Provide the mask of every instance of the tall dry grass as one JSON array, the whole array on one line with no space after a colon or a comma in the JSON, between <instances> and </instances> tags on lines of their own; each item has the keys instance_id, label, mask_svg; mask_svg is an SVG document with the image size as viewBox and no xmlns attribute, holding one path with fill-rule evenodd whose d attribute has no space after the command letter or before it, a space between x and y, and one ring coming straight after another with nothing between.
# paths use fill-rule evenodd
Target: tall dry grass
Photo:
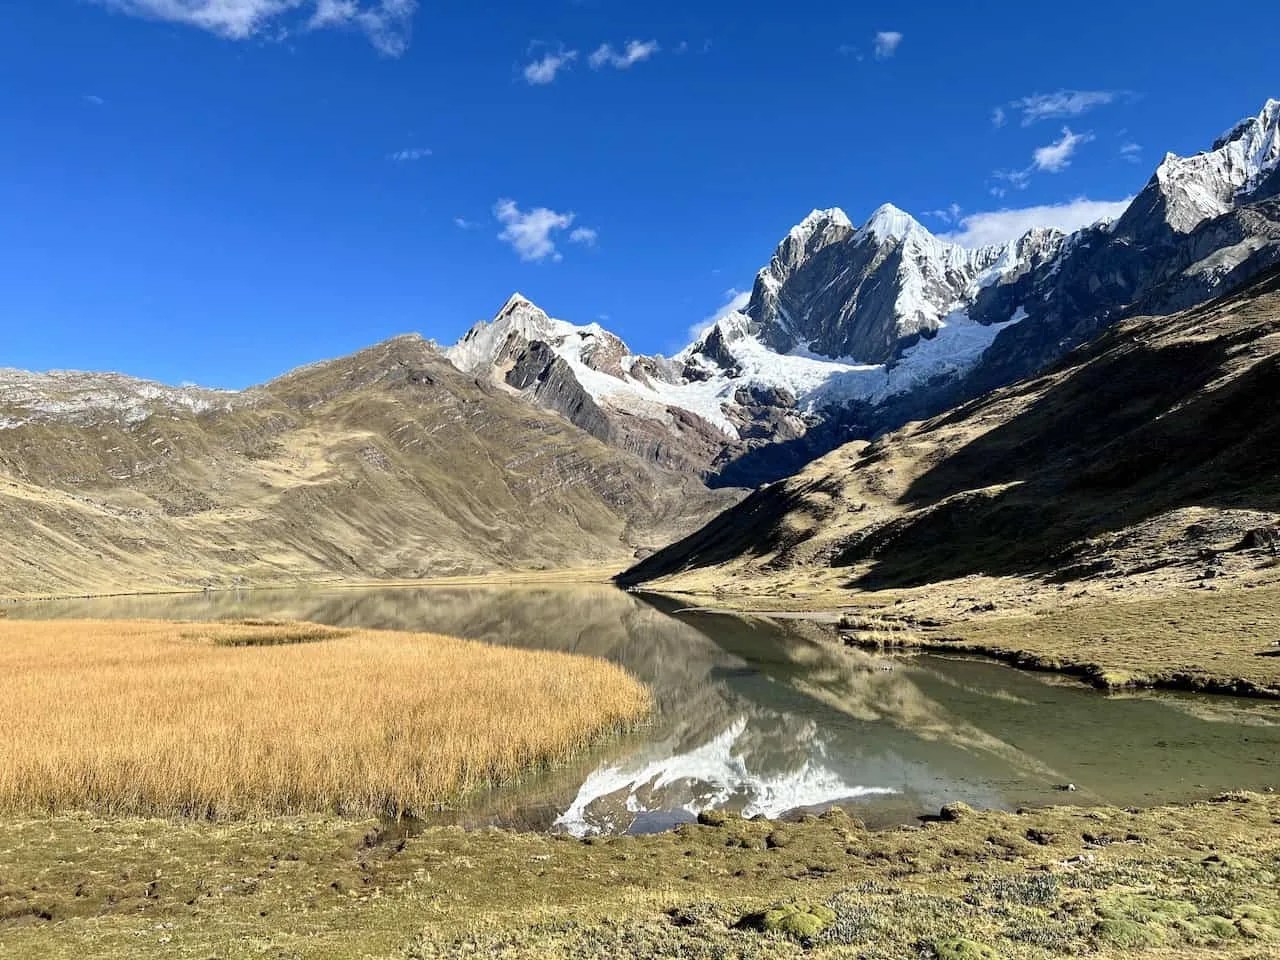
<instances>
[{"instance_id":1,"label":"tall dry grass","mask_svg":"<svg viewBox=\"0 0 1280 960\"><path fill-rule=\"evenodd\" d=\"M213 816L314 811L354 814L422 812L473 788L508 780L533 766L561 761L607 732L641 718L650 704L644 687L608 662L563 654L499 648L437 635L374 631L331 631L309 625L195 625L158 622L0 621L0 810L85 809L113 813Z\"/></svg>"}]
</instances>

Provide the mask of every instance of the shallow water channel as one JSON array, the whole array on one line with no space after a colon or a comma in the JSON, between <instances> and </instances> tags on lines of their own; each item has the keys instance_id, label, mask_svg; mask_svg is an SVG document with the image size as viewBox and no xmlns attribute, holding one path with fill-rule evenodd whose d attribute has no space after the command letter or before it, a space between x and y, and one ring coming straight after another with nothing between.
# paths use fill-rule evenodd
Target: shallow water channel
<instances>
[{"instance_id":1,"label":"shallow water channel","mask_svg":"<svg viewBox=\"0 0 1280 960\"><path fill-rule=\"evenodd\" d=\"M615 660L652 687L658 707L651 724L568 765L480 795L439 817L448 822L565 830L576 834L653 831L670 827L712 807L776 816L839 804L874 825L908 821L958 799L978 807L1009 808L1060 803L1141 805L1206 797L1226 789L1280 787L1280 704L1174 694L1106 696L1069 680L1050 679L981 660L927 656L886 659L841 647L830 629L812 623L684 612L667 598L635 596L606 586L314 589L46 602L8 608L10 617L217 619L260 617L307 620L342 626L426 630L526 648L563 650Z\"/></svg>"}]
</instances>

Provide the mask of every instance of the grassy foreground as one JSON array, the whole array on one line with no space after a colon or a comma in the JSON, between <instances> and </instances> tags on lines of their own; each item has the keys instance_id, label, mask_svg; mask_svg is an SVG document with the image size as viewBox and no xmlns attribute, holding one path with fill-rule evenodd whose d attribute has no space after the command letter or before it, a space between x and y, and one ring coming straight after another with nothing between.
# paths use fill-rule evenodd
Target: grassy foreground
<instances>
[{"instance_id":1,"label":"grassy foreground","mask_svg":"<svg viewBox=\"0 0 1280 960\"><path fill-rule=\"evenodd\" d=\"M843 957L975 960L1100 956L1271 958L1280 950L1280 797L1242 794L1203 804L1138 812L1057 808L1021 815L948 808L937 822L875 834L838 811L793 825L718 817L659 836L581 842L542 835L436 829L411 837L371 822L308 818L208 823L67 815L0 819L0 956L30 958L235 957L306 958L710 958Z\"/></svg>"},{"instance_id":2,"label":"grassy foreground","mask_svg":"<svg viewBox=\"0 0 1280 960\"><path fill-rule=\"evenodd\" d=\"M423 812L470 789L510 779L532 766L560 762L602 735L642 717L650 706L647 691L621 669L607 662L559 653L506 649L437 635L332 629L308 624L181 624L158 622L0 621L0 812L91 810L103 813L211 817L308 812L373 815Z\"/></svg>"}]
</instances>

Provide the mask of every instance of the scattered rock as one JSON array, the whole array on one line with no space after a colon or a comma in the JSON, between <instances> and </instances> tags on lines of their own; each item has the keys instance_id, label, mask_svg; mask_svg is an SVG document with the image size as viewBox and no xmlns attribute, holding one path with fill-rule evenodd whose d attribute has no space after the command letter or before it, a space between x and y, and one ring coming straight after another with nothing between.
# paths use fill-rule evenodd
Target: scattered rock
<instances>
[{"instance_id":1,"label":"scattered rock","mask_svg":"<svg viewBox=\"0 0 1280 960\"><path fill-rule=\"evenodd\" d=\"M722 827L731 819L731 815L724 811L716 809L709 809L699 813L697 819L698 823L705 826L718 827Z\"/></svg>"},{"instance_id":2,"label":"scattered rock","mask_svg":"<svg viewBox=\"0 0 1280 960\"><path fill-rule=\"evenodd\" d=\"M955 802L946 805L940 809L939 819L945 822L956 822L975 816L975 811L968 805L962 802Z\"/></svg>"},{"instance_id":3,"label":"scattered rock","mask_svg":"<svg viewBox=\"0 0 1280 960\"><path fill-rule=\"evenodd\" d=\"M794 831L785 826L779 826L767 835L765 839L766 845L769 849L776 849L785 848L795 842L796 836Z\"/></svg>"}]
</instances>

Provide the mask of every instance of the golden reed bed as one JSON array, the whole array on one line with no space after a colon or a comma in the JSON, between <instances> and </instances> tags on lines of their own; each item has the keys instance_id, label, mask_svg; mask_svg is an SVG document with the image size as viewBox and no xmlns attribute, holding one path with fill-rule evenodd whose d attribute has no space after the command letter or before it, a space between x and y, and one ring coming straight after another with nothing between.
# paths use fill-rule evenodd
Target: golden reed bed
<instances>
[{"instance_id":1,"label":"golden reed bed","mask_svg":"<svg viewBox=\"0 0 1280 960\"><path fill-rule=\"evenodd\" d=\"M446 802L472 788L512 779L530 767L561 761L602 735L640 719L650 706L646 689L614 664L565 654L499 648L437 635L374 631L341 631L308 625L69 621L0 621L0 811L78 809L117 813L213 817L311 811L351 814L412 814Z\"/></svg>"}]
</instances>

